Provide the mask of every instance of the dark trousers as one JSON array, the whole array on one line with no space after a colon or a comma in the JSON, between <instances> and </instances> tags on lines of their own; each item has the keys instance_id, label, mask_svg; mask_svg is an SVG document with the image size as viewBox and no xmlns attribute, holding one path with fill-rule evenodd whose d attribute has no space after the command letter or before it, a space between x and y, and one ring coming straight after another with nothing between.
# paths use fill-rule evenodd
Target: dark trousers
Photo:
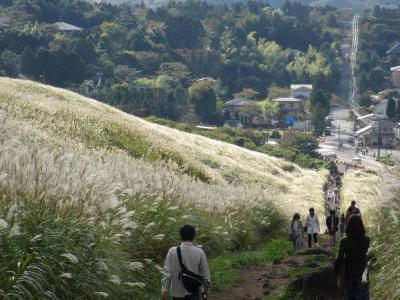
<instances>
[{"instance_id":1,"label":"dark trousers","mask_svg":"<svg viewBox=\"0 0 400 300\"><path fill-rule=\"evenodd\" d=\"M317 233L313 233L315 234L308 234L308 247L311 248L312 246L312 240L313 238L315 244L316 243L318 242L317 237Z\"/></svg>"},{"instance_id":2,"label":"dark trousers","mask_svg":"<svg viewBox=\"0 0 400 300\"><path fill-rule=\"evenodd\" d=\"M350 300L368 300L369 298L369 294L368 287L369 289L368 283L362 283L362 279L361 276L351 277L353 276L347 276L346 281L346 287L347 299Z\"/></svg>"},{"instance_id":3,"label":"dark trousers","mask_svg":"<svg viewBox=\"0 0 400 300\"><path fill-rule=\"evenodd\" d=\"M198 300L200 299L199 294L199 293L196 294L188 295L185 297L181 298L173 297L173 300Z\"/></svg>"}]
</instances>

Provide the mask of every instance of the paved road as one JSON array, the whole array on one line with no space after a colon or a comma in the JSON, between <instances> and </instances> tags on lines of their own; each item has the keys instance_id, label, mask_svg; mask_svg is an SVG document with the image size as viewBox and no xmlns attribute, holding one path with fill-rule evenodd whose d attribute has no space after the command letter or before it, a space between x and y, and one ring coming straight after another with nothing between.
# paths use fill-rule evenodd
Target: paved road
<instances>
[{"instance_id":1,"label":"paved road","mask_svg":"<svg viewBox=\"0 0 400 300\"><path fill-rule=\"evenodd\" d=\"M352 163L352 161L355 156L360 157L364 166L374 169L384 167L381 163L377 162L373 157L355 154L355 149L351 140L354 135L353 126L353 122L349 121L349 117L350 111L348 99L348 95L354 96L356 88L352 80L354 76L354 71L356 47L357 41L354 40L358 34L357 30L355 30L354 21L358 22L357 18L353 21L353 27L348 29L349 37L344 39L341 45L340 45L344 63L341 70L341 76L336 93L342 99L342 103L339 106L332 108L330 114L333 118L331 136L326 137L325 141L321 143L318 150L322 155L331 152L336 153L338 159L345 162ZM349 64L348 60L344 56L349 53L353 64ZM342 145L341 149L338 148L341 143Z\"/></svg>"}]
</instances>

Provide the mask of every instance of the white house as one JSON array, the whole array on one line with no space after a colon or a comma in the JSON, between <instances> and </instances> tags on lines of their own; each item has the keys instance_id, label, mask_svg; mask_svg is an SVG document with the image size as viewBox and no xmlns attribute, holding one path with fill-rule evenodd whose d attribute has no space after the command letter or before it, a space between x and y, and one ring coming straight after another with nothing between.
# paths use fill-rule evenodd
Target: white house
<instances>
[{"instance_id":1,"label":"white house","mask_svg":"<svg viewBox=\"0 0 400 300\"><path fill-rule=\"evenodd\" d=\"M304 101L301 99L293 97L283 97L274 99L272 101L278 103L280 113L300 112L304 111Z\"/></svg>"},{"instance_id":2,"label":"white house","mask_svg":"<svg viewBox=\"0 0 400 300\"><path fill-rule=\"evenodd\" d=\"M400 66L395 66L397 67L392 67L390 70L392 75L392 79L393 85L395 88L400 88Z\"/></svg>"},{"instance_id":3,"label":"white house","mask_svg":"<svg viewBox=\"0 0 400 300\"><path fill-rule=\"evenodd\" d=\"M388 101L389 100L385 99L378 103L379 104L374 105L372 109L374 114L378 115L384 118L387 118L386 110Z\"/></svg>"},{"instance_id":4,"label":"white house","mask_svg":"<svg viewBox=\"0 0 400 300\"><path fill-rule=\"evenodd\" d=\"M290 91L291 95L293 98L297 98L303 100L308 100L313 90L313 88L312 84L291 84L290 87Z\"/></svg>"}]
</instances>

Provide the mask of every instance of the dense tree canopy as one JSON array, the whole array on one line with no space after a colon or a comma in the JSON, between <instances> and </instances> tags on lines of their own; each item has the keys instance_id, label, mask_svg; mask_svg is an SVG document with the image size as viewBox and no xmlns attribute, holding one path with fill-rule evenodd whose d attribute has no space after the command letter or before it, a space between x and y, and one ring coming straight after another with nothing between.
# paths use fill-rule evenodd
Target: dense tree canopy
<instances>
[{"instance_id":1,"label":"dense tree canopy","mask_svg":"<svg viewBox=\"0 0 400 300\"><path fill-rule=\"evenodd\" d=\"M177 120L196 115L205 122L215 122L222 119L221 101L228 101L236 94L257 100L266 98L269 86L288 87L290 83L311 83L322 77L324 84L321 88L326 92L331 91L337 82L340 63L338 42L340 36L335 28L339 14L334 8L316 8L288 3L278 9L256 0L252 0L245 4L237 3L230 7L223 4L210 5L205 2L192 0L181 2L171 2L162 7L151 9L143 5L134 6L124 5L115 6L103 3L93 3L77 0L10 0L0 5L0 13L11 16L11 26L0 31L0 71L1 75L16 76L20 73L33 79L75 90L141 116L153 114L162 117ZM81 27L83 31L67 32L51 24L60 20ZM209 82L218 82L218 89L208 88ZM197 83L203 77L208 83Z\"/></svg>"}]
</instances>

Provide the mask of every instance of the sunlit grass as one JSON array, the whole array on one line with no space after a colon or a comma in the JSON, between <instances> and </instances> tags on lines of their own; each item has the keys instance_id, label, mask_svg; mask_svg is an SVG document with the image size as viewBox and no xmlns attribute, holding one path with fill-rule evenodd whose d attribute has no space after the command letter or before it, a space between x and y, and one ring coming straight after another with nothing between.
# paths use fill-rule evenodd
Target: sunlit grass
<instances>
[{"instance_id":1,"label":"sunlit grass","mask_svg":"<svg viewBox=\"0 0 400 300\"><path fill-rule=\"evenodd\" d=\"M2 255L0 259L0 296L6 299L53 298L78 298L151 299L158 293L160 276L159 268L168 248L178 242L178 228L185 223L194 224L198 230L197 243L202 245L210 257L233 251L254 249L262 245L282 228L286 228L285 218L296 211L305 214L310 205L323 212L323 187L326 171L317 172L296 167L290 172L283 170L288 162L238 147L150 123L74 93L30 82L0 78L0 230Z\"/></svg>"}]
</instances>

